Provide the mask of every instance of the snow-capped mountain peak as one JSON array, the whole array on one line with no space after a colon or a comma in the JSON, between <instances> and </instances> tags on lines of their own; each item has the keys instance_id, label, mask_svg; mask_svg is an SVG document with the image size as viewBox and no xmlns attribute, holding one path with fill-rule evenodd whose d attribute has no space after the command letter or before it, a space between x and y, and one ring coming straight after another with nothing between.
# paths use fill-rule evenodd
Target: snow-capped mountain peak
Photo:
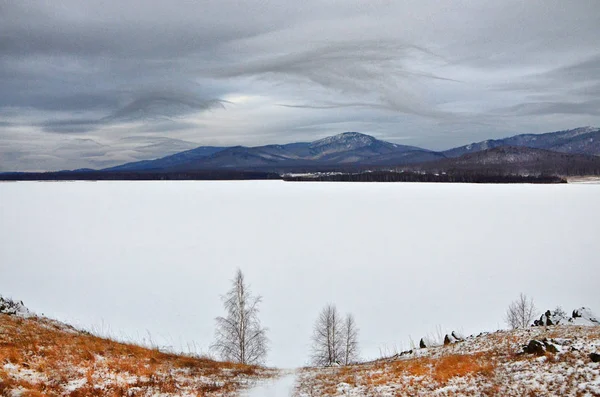
<instances>
[{"instance_id":1,"label":"snow-capped mountain peak","mask_svg":"<svg viewBox=\"0 0 600 397\"><path fill-rule=\"evenodd\" d=\"M364 134L356 132L345 132L340 134L314 141L309 145L313 148L316 148L333 145L347 150L351 150L370 145L377 141L377 139L369 135Z\"/></svg>"}]
</instances>

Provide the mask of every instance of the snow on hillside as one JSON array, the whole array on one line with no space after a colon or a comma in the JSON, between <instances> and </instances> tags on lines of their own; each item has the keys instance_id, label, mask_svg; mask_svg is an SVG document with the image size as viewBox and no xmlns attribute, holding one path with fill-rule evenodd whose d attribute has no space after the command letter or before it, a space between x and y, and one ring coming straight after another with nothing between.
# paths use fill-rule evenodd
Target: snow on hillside
<instances>
[{"instance_id":1,"label":"snow on hillside","mask_svg":"<svg viewBox=\"0 0 600 397\"><path fill-rule=\"evenodd\" d=\"M31 315L28 311L21 310L10 314L0 314L0 396L95 396L99 395L138 396L235 396L239 390L250 387L258 380L273 376L277 372L257 367L217 361L205 358L173 354L105 339L80 331L57 321Z\"/></svg>"},{"instance_id":2,"label":"snow on hillside","mask_svg":"<svg viewBox=\"0 0 600 397\"><path fill-rule=\"evenodd\" d=\"M556 396L561 395L600 396L600 365L597 354L600 350L600 327L568 326L537 327L508 331L501 331L468 337L464 341L439 347L411 350L405 354L360 365L332 368L307 368L300 373L296 387L298 397L321 396L456 396L479 396L483 395L502 396ZM525 346L533 346L539 349L526 349Z\"/></svg>"},{"instance_id":3,"label":"snow on hillside","mask_svg":"<svg viewBox=\"0 0 600 397\"><path fill-rule=\"evenodd\" d=\"M377 141L374 137L356 132L348 132L328 137L315 141L310 144L311 148L329 147L328 150L352 150L370 145Z\"/></svg>"},{"instance_id":4,"label":"snow on hillside","mask_svg":"<svg viewBox=\"0 0 600 397\"><path fill-rule=\"evenodd\" d=\"M512 146L542 149L566 153L596 155L600 154L597 138L600 133L600 128L588 126L567 130L538 134L522 134L500 139L490 139L480 142L476 142L463 146L450 149L444 152L448 157L458 157L464 154L471 153L503 146Z\"/></svg>"}]
</instances>

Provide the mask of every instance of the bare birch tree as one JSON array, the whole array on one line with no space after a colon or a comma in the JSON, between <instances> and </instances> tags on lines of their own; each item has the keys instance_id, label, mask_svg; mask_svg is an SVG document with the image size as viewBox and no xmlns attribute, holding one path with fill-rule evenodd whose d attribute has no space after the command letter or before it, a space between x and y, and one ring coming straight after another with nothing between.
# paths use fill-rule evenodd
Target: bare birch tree
<instances>
[{"instance_id":1,"label":"bare birch tree","mask_svg":"<svg viewBox=\"0 0 600 397\"><path fill-rule=\"evenodd\" d=\"M347 314L344 320L342 333L343 341L343 364L348 365L352 363L357 361L359 357L358 350L358 329L355 322L353 314Z\"/></svg>"},{"instance_id":2,"label":"bare birch tree","mask_svg":"<svg viewBox=\"0 0 600 397\"><path fill-rule=\"evenodd\" d=\"M531 325L537 313L537 310L532 299L521 293L518 299L512 302L507 310L505 321L512 329L521 328L525 328Z\"/></svg>"},{"instance_id":3,"label":"bare birch tree","mask_svg":"<svg viewBox=\"0 0 600 397\"><path fill-rule=\"evenodd\" d=\"M227 294L222 297L226 313L226 317L216 317L215 342L211 345L211 349L218 353L223 360L231 361L246 364L263 364L268 350L268 339L266 335L266 328L262 327L258 317L259 311L258 306L262 300L262 296L253 296L245 282L243 273L238 269L232 283L232 287Z\"/></svg>"},{"instance_id":4,"label":"bare birch tree","mask_svg":"<svg viewBox=\"0 0 600 397\"><path fill-rule=\"evenodd\" d=\"M314 365L323 366L329 366L338 364L343 362L343 335L342 330L343 326L335 305L328 305L322 309L314 326L312 340L312 361Z\"/></svg>"}]
</instances>

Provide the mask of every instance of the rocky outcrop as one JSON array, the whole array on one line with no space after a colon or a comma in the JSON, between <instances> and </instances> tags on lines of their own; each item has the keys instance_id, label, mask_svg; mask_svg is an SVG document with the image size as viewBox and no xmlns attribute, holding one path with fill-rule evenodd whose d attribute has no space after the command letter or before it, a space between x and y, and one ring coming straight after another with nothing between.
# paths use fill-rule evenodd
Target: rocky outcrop
<instances>
[{"instance_id":1,"label":"rocky outcrop","mask_svg":"<svg viewBox=\"0 0 600 397\"><path fill-rule=\"evenodd\" d=\"M0 296L0 314L15 315L23 316L25 317L30 316L30 312L24 305L22 301L15 301L9 298L5 298Z\"/></svg>"},{"instance_id":2,"label":"rocky outcrop","mask_svg":"<svg viewBox=\"0 0 600 397\"><path fill-rule=\"evenodd\" d=\"M588 307L581 307L581 308L573 310L571 318L565 312L558 308L553 311L547 310L539 319L534 321L534 326L572 325L584 325L591 326L600 325L600 320Z\"/></svg>"},{"instance_id":3,"label":"rocky outcrop","mask_svg":"<svg viewBox=\"0 0 600 397\"><path fill-rule=\"evenodd\" d=\"M534 326L544 326L561 325L568 324L570 319L562 310L558 309L552 311L548 310L543 314L541 315L540 319L534 321Z\"/></svg>"},{"instance_id":4,"label":"rocky outcrop","mask_svg":"<svg viewBox=\"0 0 600 397\"><path fill-rule=\"evenodd\" d=\"M593 313L590 308L585 307L581 307L581 308L573 310L572 317L569 321L574 324L579 325L600 325L600 318Z\"/></svg>"}]
</instances>

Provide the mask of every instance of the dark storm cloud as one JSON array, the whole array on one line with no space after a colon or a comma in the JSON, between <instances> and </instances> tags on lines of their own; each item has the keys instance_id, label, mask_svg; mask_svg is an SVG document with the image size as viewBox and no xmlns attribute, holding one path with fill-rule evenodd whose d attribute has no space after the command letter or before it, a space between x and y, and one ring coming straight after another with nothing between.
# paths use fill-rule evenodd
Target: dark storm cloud
<instances>
[{"instance_id":1,"label":"dark storm cloud","mask_svg":"<svg viewBox=\"0 0 600 397\"><path fill-rule=\"evenodd\" d=\"M223 42L259 34L276 26L268 20L257 15L254 24L244 23L245 16L229 12L228 7L235 8L243 4L236 1L177 1L173 2L147 1L91 1L84 3L69 0L58 3L25 0L3 4L0 49L4 54L24 56L39 55L54 56L64 54L82 56L109 56L114 58L133 59L145 58L150 60L167 59L188 54L207 51ZM231 22L219 24L219 19Z\"/></svg>"},{"instance_id":2,"label":"dark storm cloud","mask_svg":"<svg viewBox=\"0 0 600 397\"><path fill-rule=\"evenodd\" d=\"M554 68L548 70L530 73L518 79L502 85L502 89L510 91L542 92L549 86L555 88L563 86L575 92L592 88L600 84L600 51L586 59L574 62L567 60L567 65ZM584 83L584 87L577 86L578 83Z\"/></svg>"},{"instance_id":3,"label":"dark storm cloud","mask_svg":"<svg viewBox=\"0 0 600 397\"><path fill-rule=\"evenodd\" d=\"M575 115L600 116L600 53L581 61L573 62L567 65L537 73L533 73L515 81L502 86L503 90L513 92L523 92L527 100L512 106L498 109L497 112L509 116L562 115L568 114ZM551 91L547 87L552 87Z\"/></svg>"},{"instance_id":4,"label":"dark storm cloud","mask_svg":"<svg viewBox=\"0 0 600 397\"><path fill-rule=\"evenodd\" d=\"M503 109L499 111L506 114L523 116L540 115L557 115L564 114L587 115L600 116L600 100L597 99L593 101L576 103L568 102L536 102L526 103Z\"/></svg>"},{"instance_id":5,"label":"dark storm cloud","mask_svg":"<svg viewBox=\"0 0 600 397\"><path fill-rule=\"evenodd\" d=\"M69 134L70 133L81 133L88 132L94 130L101 124L100 120L74 120L69 119L65 120L55 120L45 121L39 124L44 131L48 132Z\"/></svg>"},{"instance_id":6,"label":"dark storm cloud","mask_svg":"<svg viewBox=\"0 0 600 397\"><path fill-rule=\"evenodd\" d=\"M273 57L268 57L251 61L222 70L215 74L220 77L261 76L268 78L273 78L292 83L297 79L301 82L318 85L326 89L333 89L341 94L348 93L366 96L375 93L380 103L369 104L363 102L364 106L434 117L449 116L433 108L403 87L405 83L428 79L439 80L447 82L457 82L457 80L421 71L415 70L403 63L414 55L437 59L439 57L423 47L387 41L369 41L341 42L311 49ZM325 108L329 105L319 105L297 106L307 108ZM336 107L348 107L342 104Z\"/></svg>"},{"instance_id":7,"label":"dark storm cloud","mask_svg":"<svg viewBox=\"0 0 600 397\"><path fill-rule=\"evenodd\" d=\"M137 121L149 123L163 122L162 129L175 130L190 127L189 123L163 123L184 116L213 108L224 108L225 101L216 99L210 100L201 100L185 93L167 92L155 92L143 95L107 116L97 119L87 119L81 120L71 119L46 121L39 124L46 132L65 133L82 133L92 131L101 127L124 122L133 122Z\"/></svg>"},{"instance_id":8,"label":"dark storm cloud","mask_svg":"<svg viewBox=\"0 0 600 397\"><path fill-rule=\"evenodd\" d=\"M600 2L590 1L529 0L439 2L432 0L397 1L311 0L301 1L180 0L76 1L0 1L0 169L51 169L106 165L158 156L200 144L257 144L314 139L350 128L405 143L439 149L490 137L521 132L541 132L599 123L598 100L600 93L600 54L596 40L600 35Z\"/></svg>"},{"instance_id":9,"label":"dark storm cloud","mask_svg":"<svg viewBox=\"0 0 600 397\"><path fill-rule=\"evenodd\" d=\"M599 83L585 86L577 89L574 89L573 92L580 96L584 98L599 98L600 96L600 81Z\"/></svg>"},{"instance_id":10,"label":"dark storm cloud","mask_svg":"<svg viewBox=\"0 0 600 397\"><path fill-rule=\"evenodd\" d=\"M154 117L159 118L173 118L217 107L224 108L225 101L217 99L207 100L202 100L189 95L172 92L168 93L162 92L156 92L147 94L134 100L105 119L107 121L114 121L136 119L150 119Z\"/></svg>"},{"instance_id":11,"label":"dark storm cloud","mask_svg":"<svg viewBox=\"0 0 600 397\"><path fill-rule=\"evenodd\" d=\"M316 109L331 109L342 108L359 107L363 107L378 108L385 109L382 105L374 103L339 103L335 104L331 104L315 105L305 105L299 104L295 105L291 104L279 104L279 106L293 108Z\"/></svg>"},{"instance_id":12,"label":"dark storm cloud","mask_svg":"<svg viewBox=\"0 0 600 397\"><path fill-rule=\"evenodd\" d=\"M546 74L550 78L554 77L561 78L567 77L573 80L583 80L587 81L591 77L598 81L600 78L600 50L597 54L589 59L570 65L556 69Z\"/></svg>"}]
</instances>

